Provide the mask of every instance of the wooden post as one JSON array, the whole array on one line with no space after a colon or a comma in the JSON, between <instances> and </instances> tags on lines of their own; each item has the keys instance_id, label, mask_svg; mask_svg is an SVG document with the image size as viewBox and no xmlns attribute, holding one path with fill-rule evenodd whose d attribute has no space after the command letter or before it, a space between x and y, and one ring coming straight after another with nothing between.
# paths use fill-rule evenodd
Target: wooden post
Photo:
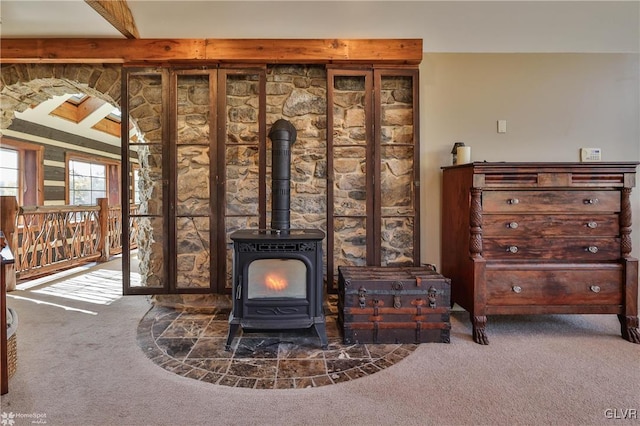
<instances>
[{"instance_id":1,"label":"wooden post","mask_svg":"<svg viewBox=\"0 0 640 426\"><path fill-rule=\"evenodd\" d=\"M18 237L17 226L18 204L16 196L0 196L0 230L4 232L6 244L17 254L18 252ZM16 271L15 264L12 262L3 266L3 270L5 283L5 291L12 291L16 289Z\"/></svg>"},{"instance_id":2,"label":"wooden post","mask_svg":"<svg viewBox=\"0 0 640 426\"><path fill-rule=\"evenodd\" d=\"M0 257L1 261L0 270L0 348L0 394L4 395L4 394L8 393L8 353L7 330L7 320L6 297L6 288L5 267L4 257Z\"/></svg>"},{"instance_id":3,"label":"wooden post","mask_svg":"<svg viewBox=\"0 0 640 426\"><path fill-rule=\"evenodd\" d=\"M104 262L108 261L109 257L109 251L110 247L109 238L110 240L109 231L109 207L108 198L98 198L97 201L99 208L100 206L99 217L100 239L98 246L98 249L102 255L99 259L100 262Z\"/></svg>"},{"instance_id":4,"label":"wooden post","mask_svg":"<svg viewBox=\"0 0 640 426\"><path fill-rule=\"evenodd\" d=\"M5 395L8 391L8 374L9 376L8 365L7 316L6 302L7 280L6 272L8 266L13 266L14 258L8 245L4 247L0 247L0 394Z\"/></svg>"},{"instance_id":5,"label":"wooden post","mask_svg":"<svg viewBox=\"0 0 640 426\"><path fill-rule=\"evenodd\" d=\"M4 232L6 240L10 247L14 250L16 250L18 246L18 236L16 230L18 207L18 203L15 196L0 196L0 229Z\"/></svg>"}]
</instances>

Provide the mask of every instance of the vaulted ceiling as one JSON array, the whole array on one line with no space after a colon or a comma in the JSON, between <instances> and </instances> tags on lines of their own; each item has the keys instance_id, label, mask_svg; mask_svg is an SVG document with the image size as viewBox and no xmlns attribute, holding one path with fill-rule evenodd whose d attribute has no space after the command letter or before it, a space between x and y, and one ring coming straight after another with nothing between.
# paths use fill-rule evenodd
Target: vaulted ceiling
<instances>
[{"instance_id":1,"label":"vaulted ceiling","mask_svg":"<svg viewBox=\"0 0 640 426\"><path fill-rule=\"evenodd\" d=\"M72 134L114 145L120 145L120 121L119 110L112 105L98 98L85 95L78 96L68 95L56 96L33 107L21 113L16 113L16 118L25 121L52 128Z\"/></svg>"}]
</instances>

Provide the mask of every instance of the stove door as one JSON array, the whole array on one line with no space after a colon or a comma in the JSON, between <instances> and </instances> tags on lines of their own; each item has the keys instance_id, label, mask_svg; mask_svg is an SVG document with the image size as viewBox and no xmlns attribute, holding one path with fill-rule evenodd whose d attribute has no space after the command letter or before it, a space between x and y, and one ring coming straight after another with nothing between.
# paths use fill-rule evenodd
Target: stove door
<instances>
[{"instance_id":1,"label":"stove door","mask_svg":"<svg viewBox=\"0 0 640 426\"><path fill-rule=\"evenodd\" d=\"M248 300L282 298L307 299L307 266L302 260L290 258L268 258L254 260L248 265L247 294Z\"/></svg>"}]
</instances>

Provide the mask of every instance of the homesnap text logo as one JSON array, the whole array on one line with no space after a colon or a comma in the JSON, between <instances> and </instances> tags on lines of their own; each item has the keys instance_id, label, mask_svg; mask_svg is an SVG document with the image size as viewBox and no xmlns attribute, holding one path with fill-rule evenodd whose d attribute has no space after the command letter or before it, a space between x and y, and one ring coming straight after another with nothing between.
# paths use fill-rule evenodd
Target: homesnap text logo
<instances>
[{"instance_id":1,"label":"homesnap text logo","mask_svg":"<svg viewBox=\"0 0 640 426\"><path fill-rule=\"evenodd\" d=\"M3 411L0 415L0 426L14 426L17 419L25 419L30 420L30 424L46 424L46 414L42 413L17 413L11 412L7 413Z\"/></svg>"}]
</instances>

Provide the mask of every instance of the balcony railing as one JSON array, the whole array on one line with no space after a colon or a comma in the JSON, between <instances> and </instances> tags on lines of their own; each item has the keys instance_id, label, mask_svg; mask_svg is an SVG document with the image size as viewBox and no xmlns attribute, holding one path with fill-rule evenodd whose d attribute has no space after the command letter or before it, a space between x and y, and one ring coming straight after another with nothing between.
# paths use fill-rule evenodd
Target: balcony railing
<instances>
[{"instance_id":1,"label":"balcony railing","mask_svg":"<svg viewBox=\"0 0 640 426\"><path fill-rule=\"evenodd\" d=\"M120 205L116 206L109 206L108 211L108 222L107 226L108 230L109 254L113 255L121 253L123 248L122 241L122 210ZM138 233L137 222L130 217L129 222L130 236L129 241L129 246L132 250L137 248ZM130 208L131 215L137 214L139 206L133 204Z\"/></svg>"},{"instance_id":2,"label":"balcony railing","mask_svg":"<svg viewBox=\"0 0 640 426\"><path fill-rule=\"evenodd\" d=\"M94 206L44 206L18 207L14 197L3 196L0 200L2 209L1 213L3 230L14 247L16 278L23 279L47 274L93 261L106 261L111 256L122 252L122 215L120 206L109 206L107 199L98 199L98 204ZM130 247L136 248L136 229L130 231L131 240ZM130 208L135 211L136 205Z\"/></svg>"}]
</instances>

